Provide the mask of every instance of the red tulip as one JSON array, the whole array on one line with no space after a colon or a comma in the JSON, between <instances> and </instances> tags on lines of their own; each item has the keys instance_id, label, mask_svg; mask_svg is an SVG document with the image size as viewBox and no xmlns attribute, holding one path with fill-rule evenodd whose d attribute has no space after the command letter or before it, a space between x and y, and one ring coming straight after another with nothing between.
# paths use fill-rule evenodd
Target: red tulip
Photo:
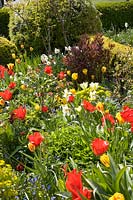
<instances>
[{"instance_id":1,"label":"red tulip","mask_svg":"<svg viewBox=\"0 0 133 200\"><path fill-rule=\"evenodd\" d=\"M92 105L89 101L85 100L83 100L82 104L85 110L88 110L90 112L94 112L96 109L96 107Z\"/></svg>"},{"instance_id":2,"label":"red tulip","mask_svg":"<svg viewBox=\"0 0 133 200\"><path fill-rule=\"evenodd\" d=\"M108 149L109 148L109 144L108 141L103 140L99 138L97 138L93 140L91 144L91 146L93 153L97 156L104 154Z\"/></svg>"},{"instance_id":3,"label":"red tulip","mask_svg":"<svg viewBox=\"0 0 133 200\"><path fill-rule=\"evenodd\" d=\"M102 123L103 127L105 124L105 120L108 120L111 124L112 125L116 124L115 123L115 120L113 116L111 114L107 113L102 117L101 121L102 119Z\"/></svg>"},{"instance_id":4,"label":"red tulip","mask_svg":"<svg viewBox=\"0 0 133 200\"><path fill-rule=\"evenodd\" d=\"M16 87L16 83L14 82L9 82L11 83L7 86L11 89L14 89Z\"/></svg>"},{"instance_id":5,"label":"red tulip","mask_svg":"<svg viewBox=\"0 0 133 200\"><path fill-rule=\"evenodd\" d=\"M51 75L53 71L51 66L46 65L44 69L44 72L49 75Z\"/></svg>"},{"instance_id":6,"label":"red tulip","mask_svg":"<svg viewBox=\"0 0 133 200\"><path fill-rule=\"evenodd\" d=\"M8 90L6 90L2 92L0 92L0 96L6 101L8 101L12 99L12 92L11 91L7 89Z\"/></svg>"},{"instance_id":7,"label":"red tulip","mask_svg":"<svg viewBox=\"0 0 133 200\"><path fill-rule=\"evenodd\" d=\"M24 120L26 116L26 108L22 106L18 106L20 107L12 111L11 118L13 121L15 119Z\"/></svg>"},{"instance_id":8,"label":"red tulip","mask_svg":"<svg viewBox=\"0 0 133 200\"><path fill-rule=\"evenodd\" d=\"M69 103L74 102L75 97L73 95L69 95L71 96L68 96L68 101Z\"/></svg>"},{"instance_id":9,"label":"red tulip","mask_svg":"<svg viewBox=\"0 0 133 200\"><path fill-rule=\"evenodd\" d=\"M71 170L73 171L67 173L66 187L68 191L72 193L72 200L82 200L82 197L81 199L80 194L87 198L88 199L92 198L91 197L91 191L87 189L83 189L83 186L81 178L82 173L81 171L79 172L76 171L76 169Z\"/></svg>"},{"instance_id":10,"label":"red tulip","mask_svg":"<svg viewBox=\"0 0 133 200\"><path fill-rule=\"evenodd\" d=\"M124 107L122 112L120 112L121 116L126 122L133 123L133 108L129 108L127 105L126 107Z\"/></svg>"},{"instance_id":11,"label":"red tulip","mask_svg":"<svg viewBox=\"0 0 133 200\"><path fill-rule=\"evenodd\" d=\"M16 166L16 170L19 171L23 171L24 169L24 168L23 164L19 164Z\"/></svg>"},{"instance_id":12,"label":"red tulip","mask_svg":"<svg viewBox=\"0 0 133 200\"><path fill-rule=\"evenodd\" d=\"M62 80L65 78L65 74L62 70L58 75L59 79Z\"/></svg>"},{"instance_id":13,"label":"red tulip","mask_svg":"<svg viewBox=\"0 0 133 200\"><path fill-rule=\"evenodd\" d=\"M6 71L7 73L7 70L4 66L0 65L0 78L3 79L5 74Z\"/></svg>"},{"instance_id":14,"label":"red tulip","mask_svg":"<svg viewBox=\"0 0 133 200\"><path fill-rule=\"evenodd\" d=\"M120 112L121 117L123 118L125 122L127 122L131 124L131 132L133 132L133 108L129 108L127 105L126 107L124 107L122 112Z\"/></svg>"},{"instance_id":15,"label":"red tulip","mask_svg":"<svg viewBox=\"0 0 133 200\"><path fill-rule=\"evenodd\" d=\"M47 112L48 111L48 107L44 105L44 107L43 105L41 109L42 111L43 112Z\"/></svg>"},{"instance_id":16,"label":"red tulip","mask_svg":"<svg viewBox=\"0 0 133 200\"><path fill-rule=\"evenodd\" d=\"M34 132L34 133L28 136L29 142L35 145L35 146L39 146L44 139L44 137L39 133L41 132Z\"/></svg>"}]
</instances>

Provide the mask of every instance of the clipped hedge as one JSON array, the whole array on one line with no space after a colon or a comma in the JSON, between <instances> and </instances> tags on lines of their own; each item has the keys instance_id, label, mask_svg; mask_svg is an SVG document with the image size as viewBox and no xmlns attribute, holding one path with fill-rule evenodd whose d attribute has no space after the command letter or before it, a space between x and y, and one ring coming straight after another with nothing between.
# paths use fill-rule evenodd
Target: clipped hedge
<instances>
[{"instance_id":1,"label":"clipped hedge","mask_svg":"<svg viewBox=\"0 0 133 200\"><path fill-rule=\"evenodd\" d=\"M95 7L90 1L80 0L74 0L71 2L68 0L56 0L52 1L48 0L42 1L44 0L40 0L36 1L32 0L27 4L22 5L20 4L18 5L16 4L13 12L10 18L10 38L18 47L23 44L29 49L30 45L35 49L37 53L41 52L50 52L55 48L64 48L64 46L72 45L74 43L78 40L80 35L84 33L95 33L101 31L101 23L98 12Z\"/></svg>"},{"instance_id":2,"label":"clipped hedge","mask_svg":"<svg viewBox=\"0 0 133 200\"><path fill-rule=\"evenodd\" d=\"M3 36L7 38L9 37L9 28L8 27L10 14L9 16L9 9L5 7L1 9L0 10L0 36Z\"/></svg>"},{"instance_id":3,"label":"clipped hedge","mask_svg":"<svg viewBox=\"0 0 133 200\"><path fill-rule=\"evenodd\" d=\"M103 27L105 30L109 30L111 28L115 28L117 30L121 30L125 28L125 22L128 23L129 27L133 27L133 1L129 1L131 2L101 2L96 4L96 7L101 14L101 19L103 26Z\"/></svg>"},{"instance_id":4,"label":"clipped hedge","mask_svg":"<svg viewBox=\"0 0 133 200\"><path fill-rule=\"evenodd\" d=\"M0 38L0 65L5 65L9 63L13 63L14 61L14 59L12 57L12 53L16 53L17 52L17 48L16 48L15 44L14 44L10 41L5 38L1 37Z\"/></svg>"}]
</instances>

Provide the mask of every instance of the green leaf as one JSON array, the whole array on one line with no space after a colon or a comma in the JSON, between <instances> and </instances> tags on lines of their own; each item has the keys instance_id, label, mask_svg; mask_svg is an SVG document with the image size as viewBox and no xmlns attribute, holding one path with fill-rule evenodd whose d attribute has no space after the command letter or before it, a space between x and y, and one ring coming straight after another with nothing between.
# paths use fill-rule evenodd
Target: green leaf
<instances>
[{"instance_id":1,"label":"green leaf","mask_svg":"<svg viewBox=\"0 0 133 200\"><path fill-rule=\"evenodd\" d=\"M120 170L116 176L116 180L115 185L116 191L119 192L120 190L120 182L121 178L126 170L128 168L126 166Z\"/></svg>"}]
</instances>

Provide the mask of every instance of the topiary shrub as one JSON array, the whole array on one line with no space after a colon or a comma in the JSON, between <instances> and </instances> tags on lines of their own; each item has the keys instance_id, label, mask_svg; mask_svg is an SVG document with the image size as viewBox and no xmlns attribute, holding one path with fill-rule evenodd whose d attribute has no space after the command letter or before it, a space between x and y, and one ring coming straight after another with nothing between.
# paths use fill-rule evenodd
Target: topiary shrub
<instances>
[{"instance_id":1,"label":"topiary shrub","mask_svg":"<svg viewBox=\"0 0 133 200\"><path fill-rule=\"evenodd\" d=\"M14 59L12 57L12 53L16 53L17 52L17 48L16 48L15 44L14 44L10 41L5 38L1 37L0 38L0 64L5 65L9 63L13 63L14 61Z\"/></svg>"},{"instance_id":2,"label":"topiary shrub","mask_svg":"<svg viewBox=\"0 0 133 200\"><path fill-rule=\"evenodd\" d=\"M9 13L9 9L7 7L3 7L5 8L0 9L0 35L8 38L9 36L9 30L8 26L9 22L9 15L10 17Z\"/></svg>"},{"instance_id":3,"label":"topiary shrub","mask_svg":"<svg viewBox=\"0 0 133 200\"><path fill-rule=\"evenodd\" d=\"M95 33L101 31L101 23L98 12L94 6L90 1L80 0L75 0L71 1L67 0L53 0L55 1L46 0L44 1L40 0L36 1L32 0L27 4L16 4L12 9L13 11L11 15L9 28L10 30L10 37L12 41L16 43L17 47L24 43L25 48L31 46L38 52L45 52L43 51L51 52L55 47L62 48L65 46L71 45L78 40L80 35L86 33Z\"/></svg>"},{"instance_id":4,"label":"topiary shrub","mask_svg":"<svg viewBox=\"0 0 133 200\"><path fill-rule=\"evenodd\" d=\"M109 30L111 27L116 28L114 29L118 31L124 29L125 29L125 23L127 23L129 27L133 27L133 1L125 2L119 2L115 1L117 2L100 2L96 4L96 7L101 14L101 19L103 26L103 27L105 30Z\"/></svg>"}]
</instances>

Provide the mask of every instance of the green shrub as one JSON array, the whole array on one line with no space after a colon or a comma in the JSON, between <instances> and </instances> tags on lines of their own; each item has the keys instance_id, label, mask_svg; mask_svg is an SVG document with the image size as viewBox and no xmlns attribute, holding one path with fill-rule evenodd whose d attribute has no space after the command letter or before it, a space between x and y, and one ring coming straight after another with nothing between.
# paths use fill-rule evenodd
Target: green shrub
<instances>
[{"instance_id":1,"label":"green shrub","mask_svg":"<svg viewBox=\"0 0 133 200\"><path fill-rule=\"evenodd\" d=\"M0 38L0 64L5 65L9 63L15 62L14 61L14 59L12 57L12 53L16 53L17 49L15 45L16 44L14 44L10 41L5 38L1 37Z\"/></svg>"},{"instance_id":2,"label":"green shrub","mask_svg":"<svg viewBox=\"0 0 133 200\"><path fill-rule=\"evenodd\" d=\"M116 30L120 30L125 28L125 23L128 23L129 27L133 27L133 1L129 1L131 2L108 2L104 3L101 2L96 4L96 7L101 14L101 19L103 26L104 29L108 30L112 27L116 29Z\"/></svg>"},{"instance_id":3,"label":"green shrub","mask_svg":"<svg viewBox=\"0 0 133 200\"><path fill-rule=\"evenodd\" d=\"M9 34L9 30L8 26L9 22L9 9L4 7L5 8L0 9L0 35L3 36L7 37L8 39Z\"/></svg>"},{"instance_id":4,"label":"green shrub","mask_svg":"<svg viewBox=\"0 0 133 200\"><path fill-rule=\"evenodd\" d=\"M23 44L27 47L31 46L37 51L44 52L44 50L48 52L52 50L56 47L61 48L73 44L78 39L81 34L86 33L95 33L101 31L101 22L99 16L99 14L94 6L90 1L86 2L85 0L75 0L71 2L67 0L58 0L54 1L44 0L46 1L38 0L36 4L36 2L32 0L30 3L22 5L17 5L13 9L14 11L11 16L10 21L10 39L14 42L19 46Z\"/></svg>"}]
</instances>

